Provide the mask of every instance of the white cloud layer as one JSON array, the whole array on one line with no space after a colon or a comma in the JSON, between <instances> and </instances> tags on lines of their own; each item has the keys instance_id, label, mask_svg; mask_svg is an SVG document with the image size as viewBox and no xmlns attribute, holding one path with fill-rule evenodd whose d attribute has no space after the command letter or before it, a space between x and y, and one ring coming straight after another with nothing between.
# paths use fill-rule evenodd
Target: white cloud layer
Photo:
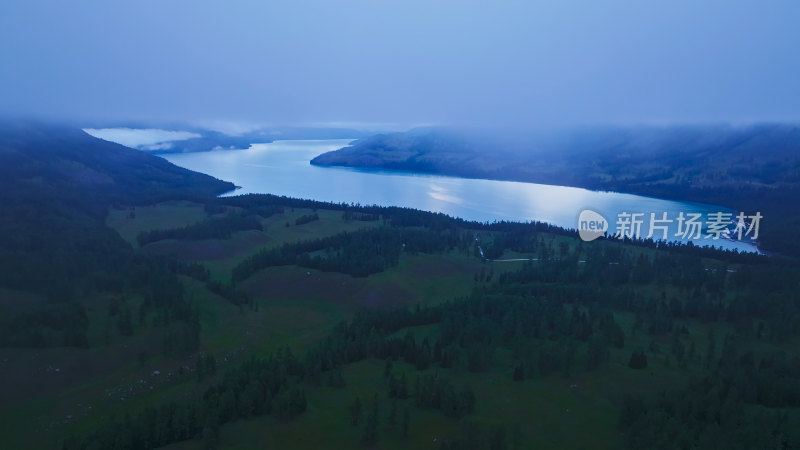
<instances>
[{"instance_id":1,"label":"white cloud layer","mask_svg":"<svg viewBox=\"0 0 800 450\"><path fill-rule=\"evenodd\" d=\"M184 131L174 131L158 129L105 128L101 129L96 129L86 128L85 132L95 137L134 148L141 148L147 150L158 150L171 148L171 142L202 137L200 134Z\"/></svg>"}]
</instances>

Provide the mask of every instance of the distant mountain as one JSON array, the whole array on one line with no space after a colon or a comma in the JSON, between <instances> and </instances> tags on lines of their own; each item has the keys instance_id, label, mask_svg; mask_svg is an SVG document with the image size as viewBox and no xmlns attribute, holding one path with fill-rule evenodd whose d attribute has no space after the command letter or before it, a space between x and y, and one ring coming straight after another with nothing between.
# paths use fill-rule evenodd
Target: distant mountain
<instances>
[{"instance_id":1,"label":"distant mountain","mask_svg":"<svg viewBox=\"0 0 800 450\"><path fill-rule=\"evenodd\" d=\"M759 210L768 215L764 222L763 248L800 255L800 210L796 206L800 200L800 126L795 124L761 124L748 126L596 127L545 133L424 128L401 133L380 134L357 140L347 147L321 155L311 161L315 165L383 168L471 177L584 187L590 189L626 192L683 200L712 203L749 211Z\"/></svg>"},{"instance_id":2,"label":"distant mountain","mask_svg":"<svg viewBox=\"0 0 800 450\"><path fill-rule=\"evenodd\" d=\"M18 121L0 123L0 184L4 185L3 196L9 195L9 189L19 195L28 195L23 189L42 190L52 190L54 195L85 192L97 200L118 200L143 201L150 198L173 197L202 194L207 195L217 194L234 188L232 183L220 181L210 176L181 168L161 158L117 144L92 137L79 129L50 124Z\"/></svg>"},{"instance_id":3,"label":"distant mountain","mask_svg":"<svg viewBox=\"0 0 800 450\"><path fill-rule=\"evenodd\" d=\"M198 152L221 150L247 149L251 144L272 142L276 140L319 139L353 139L368 136L367 132L347 128L283 127L262 128L242 133L230 134L188 125L172 124L121 124L85 129L92 135L109 141L122 143L136 149L147 151L154 154Z\"/></svg>"},{"instance_id":4,"label":"distant mountain","mask_svg":"<svg viewBox=\"0 0 800 450\"><path fill-rule=\"evenodd\" d=\"M590 128L548 133L481 132L439 128L417 129L402 133L380 134L357 140L348 147L321 155L312 160L312 164L399 169L484 178L573 185L596 189L631 190L634 186L660 184L680 184L697 188L747 184L775 186L800 183L800 125L759 125L747 127L711 126L606 128Z\"/></svg>"}]
</instances>

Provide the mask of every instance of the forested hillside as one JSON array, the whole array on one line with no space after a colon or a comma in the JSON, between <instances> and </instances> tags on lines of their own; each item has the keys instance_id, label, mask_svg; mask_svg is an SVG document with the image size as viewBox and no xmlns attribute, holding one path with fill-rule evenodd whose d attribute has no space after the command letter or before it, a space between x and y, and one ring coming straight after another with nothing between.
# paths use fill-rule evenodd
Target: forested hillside
<instances>
[{"instance_id":1,"label":"forested hillside","mask_svg":"<svg viewBox=\"0 0 800 450\"><path fill-rule=\"evenodd\" d=\"M765 217L760 242L765 250L800 256L799 234L800 216L795 206L800 200L800 126L792 124L763 124L746 126L600 127L536 133L522 133L512 130L484 132L457 129L423 128L401 133L381 134L358 140L348 147L318 156L311 164L383 168L446 174L461 176L573 186L716 204L750 212L760 211Z\"/></svg>"},{"instance_id":2,"label":"forested hillside","mask_svg":"<svg viewBox=\"0 0 800 450\"><path fill-rule=\"evenodd\" d=\"M85 334L88 323L79 300L95 292L139 292L149 297L149 307L165 309L171 315L188 321L190 313L176 292L181 290L177 280L162 261L137 255L129 245L104 223L109 208L115 205L142 205L170 199L207 198L234 188L232 184L177 167L160 158L92 137L80 130L57 125L26 121L0 121L0 232L0 287L37 294L47 298L39 307L11 308L22 315L4 314L0 321L0 345L42 346L72 344L87 345Z\"/></svg>"}]
</instances>

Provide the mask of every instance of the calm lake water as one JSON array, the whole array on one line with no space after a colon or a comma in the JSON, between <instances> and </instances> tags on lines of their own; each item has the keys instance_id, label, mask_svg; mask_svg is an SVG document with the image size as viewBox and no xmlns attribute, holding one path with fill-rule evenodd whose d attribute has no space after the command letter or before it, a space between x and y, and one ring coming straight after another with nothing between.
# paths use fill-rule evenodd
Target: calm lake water
<instances>
[{"instance_id":1,"label":"calm lake water","mask_svg":"<svg viewBox=\"0 0 800 450\"><path fill-rule=\"evenodd\" d=\"M346 146L350 140L301 141L297 140L252 145L249 149L162 155L174 164L232 182L241 187L232 194L265 193L325 201L410 207L478 221L541 221L563 227L577 229L579 213L586 208L596 211L608 219L610 232L616 231L615 225L619 213L645 213L642 235L646 236L649 229L650 212L660 219L665 211L668 219L676 219L679 212L703 214L701 221L709 220L707 214L717 212L734 212L718 206L672 201L621 193L592 191L579 188L504 181L486 180L379 170L319 167L310 165L309 161L319 154ZM757 251L747 238L741 241L703 239L693 241L697 245L711 245L744 251ZM673 222L669 229L670 240L676 240L677 223ZM662 232L658 231L655 237L661 237Z\"/></svg>"}]
</instances>

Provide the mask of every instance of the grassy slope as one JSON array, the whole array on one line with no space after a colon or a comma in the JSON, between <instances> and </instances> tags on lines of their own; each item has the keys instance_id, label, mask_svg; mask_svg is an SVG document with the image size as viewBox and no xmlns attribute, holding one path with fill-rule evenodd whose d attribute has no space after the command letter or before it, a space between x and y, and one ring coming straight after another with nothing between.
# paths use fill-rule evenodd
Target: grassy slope
<instances>
[{"instance_id":1,"label":"grassy slope","mask_svg":"<svg viewBox=\"0 0 800 450\"><path fill-rule=\"evenodd\" d=\"M136 238L139 233L150 230L165 229L190 225L208 218L203 205L186 201L171 201L149 206L132 207L128 209L111 209L106 219L106 224L117 231L123 239L137 247Z\"/></svg>"},{"instance_id":2,"label":"grassy slope","mask_svg":"<svg viewBox=\"0 0 800 450\"><path fill-rule=\"evenodd\" d=\"M0 377L9 382L0 387L0 433L11 448L52 448L71 430L78 432L89 430L109 413L122 414L202 391L191 372L194 366L193 355L175 359L160 356L160 336L163 331L149 326L137 327L133 337L120 336L107 308L108 299L84 299L90 321L90 349L55 348L51 349L0 349ZM437 271L431 271L428 277L419 278L419 266L438 266L434 256L413 256L405 259L396 270L361 279L339 274L315 272L308 277L307 270L291 266L269 269L245 284L259 303L259 311L241 313L238 308L207 290L203 284L184 276L183 283L201 311L201 348L216 355L223 373L226 365L253 355L262 355L286 346L300 352L324 337L333 325L351 315L361 304L392 293L399 283L409 285L408 295L400 300L390 294L386 299L391 303L409 304L434 301L444 292L467 292L469 285L476 261L460 256L445 256L442 266L448 268L450 284L437 283ZM251 232L238 232L229 241L171 242L170 253L194 256L198 249L211 247L223 250L205 262L220 279L239 261L260 247L254 244L272 245L357 229L374 223L342 221L340 211L318 211L321 220L298 226L294 226L294 219L311 211L299 208L264 220L265 231L254 238ZM134 219L129 217L129 209L111 210L106 222L132 243L140 231L183 226L206 218L202 206L187 202L166 202L150 207L136 207ZM31 294L4 290L2 303L12 308ZM342 280L360 288L349 295L339 295L342 291L326 290L332 282L338 285ZM277 292L260 295L256 286L267 280ZM104 332L109 320L111 324L110 343L105 345ZM165 241L147 245L142 251L154 251ZM138 354L143 351L149 354L144 364L139 363ZM177 376L181 365L190 368L184 376ZM135 312L138 299L127 299ZM35 434L19 434L20 429L35 430ZM297 286L320 295L306 295ZM158 377L151 374L156 370L162 372ZM411 277L417 278L419 283L410 282Z\"/></svg>"},{"instance_id":3,"label":"grassy slope","mask_svg":"<svg viewBox=\"0 0 800 450\"><path fill-rule=\"evenodd\" d=\"M439 412L412 409L411 437L405 440L385 422L389 407L382 361L368 360L344 368L347 388L307 387L309 411L292 423L278 423L270 416L223 425L221 448L249 448L264 445L277 448L353 448L359 440L361 431L346 424L346 406L357 396L366 402L376 391L381 399L381 423L377 448L439 448L434 440L457 430L465 420L519 425L523 448L618 448L621 439L615 425L617 405L625 392L651 390L654 385L666 388L686 382L686 373L663 358L653 357L648 371L632 371L625 366L631 348L656 346L668 350L668 337L654 337L632 331L633 317L617 316L628 337L625 350L612 350L611 362L588 375L579 369L569 380L558 375L516 383L510 382L506 352L497 351L495 369L477 375L460 369L442 370L458 384L468 383L475 389L479 409L464 420L447 419ZM318 272L292 266L268 268L241 285L257 300L259 312L243 311L206 290L203 284L187 277L182 280L201 311L201 348L217 356L223 374L225 366L253 355L263 355L287 345L299 354L326 335L332 326L363 306L433 303L468 294L475 285L473 276L485 267L495 273L518 268L522 263L482 263L471 255L453 253L442 255L404 255L397 267L359 280L343 274ZM37 389L15 397L7 384L4 389L7 400L0 409L0 433L11 448L53 448L68 431L87 432L110 413L121 414L201 393L208 382L197 383L192 372L195 354L175 359L158 356L158 330L148 326L138 327L133 337L118 336L113 329L110 345L104 345L102 335L108 312L101 298L86 303L93 325L89 350L65 349L0 349L3 374L19 380L34 376ZM205 261L221 279L229 268L255 250L241 241L274 245L375 224L343 221L336 211L319 211L320 221L286 228L285 223L309 211L297 209L265 220L265 231L255 239L250 232L241 232L224 241L168 242L173 254L197 256L198 246L223 250ZM129 240L142 230L180 226L201 219L204 213L200 206L187 203L164 203L151 208L136 208L136 219L128 219L124 211L112 211L106 221ZM698 366L708 326L691 323L692 335L698 337ZM578 241L561 236L544 236L556 249L561 241L576 246ZM417 375L414 369L398 362L394 370L408 372L410 382ZM201 440L179 443L171 448L202 448ZM142 365L137 360L137 352L149 348L153 352ZM139 251L160 251L166 243L153 243ZM36 430L34 435L16 433L21 429ZM181 365L189 368L184 375L178 375ZM505 257L530 256L507 253ZM415 330L422 334L436 330Z\"/></svg>"}]
</instances>

